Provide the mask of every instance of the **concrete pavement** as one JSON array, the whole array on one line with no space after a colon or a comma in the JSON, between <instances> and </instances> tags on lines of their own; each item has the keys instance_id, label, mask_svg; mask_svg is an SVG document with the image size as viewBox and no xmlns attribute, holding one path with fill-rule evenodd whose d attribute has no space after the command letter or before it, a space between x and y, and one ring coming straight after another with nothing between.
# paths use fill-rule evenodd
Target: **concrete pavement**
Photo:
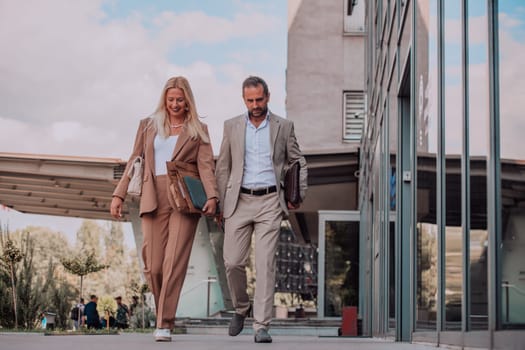
<instances>
[{"instance_id":1,"label":"concrete pavement","mask_svg":"<svg viewBox=\"0 0 525 350\"><path fill-rule=\"evenodd\" d=\"M124 333L117 335L81 335L47 336L37 333L0 333L0 350L95 350L116 349L127 350L168 349L203 350L214 349L243 350L267 348L273 350L344 350L356 349L363 350L395 350L399 349L420 350L435 349L435 346L415 344L400 343L374 338L352 338L330 337L273 335L273 344L255 344L252 335L240 335L236 337L231 337L227 335L210 335L180 334L174 335L171 343L155 343L151 334L135 333Z\"/></svg>"}]
</instances>

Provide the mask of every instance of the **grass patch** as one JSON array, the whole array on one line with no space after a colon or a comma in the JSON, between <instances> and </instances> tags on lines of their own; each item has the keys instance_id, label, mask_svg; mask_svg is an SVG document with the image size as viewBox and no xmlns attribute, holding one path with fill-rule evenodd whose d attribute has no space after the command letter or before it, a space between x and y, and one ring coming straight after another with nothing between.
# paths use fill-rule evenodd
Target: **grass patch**
<instances>
[{"instance_id":1,"label":"grass patch","mask_svg":"<svg viewBox=\"0 0 525 350\"><path fill-rule=\"evenodd\" d=\"M0 333L43 333L46 331L43 329L35 329L17 328L18 329L10 328L0 328Z\"/></svg>"},{"instance_id":2,"label":"grass patch","mask_svg":"<svg viewBox=\"0 0 525 350\"><path fill-rule=\"evenodd\" d=\"M129 328L127 329L123 329L119 331L122 333L134 333L149 334L153 334L153 333L155 329L153 328L144 328L146 329L139 328L133 329L135 328ZM187 333L185 327L176 327L172 330L171 334L185 334Z\"/></svg>"},{"instance_id":3,"label":"grass patch","mask_svg":"<svg viewBox=\"0 0 525 350\"><path fill-rule=\"evenodd\" d=\"M115 329L110 329L109 331L106 329L97 330L91 329L88 329L84 330L80 330L76 331L70 330L61 330L45 331L44 334L46 336L57 336L78 335L118 335L119 331Z\"/></svg>"},{"instance_id":4,"label":"grass patch","mask_svg":"<svg viewBox=\"0 0 525 350\"><path fill-rule=\"evenodd\" d=\"M43 334L47 336L81 335L117 335L123 333L130 333L153 334L155 328L149 328L141 329L143 328L114 329L106 330L108 329L102 329L98 330L92 329L72 330L62 329L49 330L43 329L34 329L16 328L18 329L10 328L0 328L0 333L34 333ZM172 331L172 335L179 334L187 334L185 327L175 327Z\"/></svg>"}]
</instances>

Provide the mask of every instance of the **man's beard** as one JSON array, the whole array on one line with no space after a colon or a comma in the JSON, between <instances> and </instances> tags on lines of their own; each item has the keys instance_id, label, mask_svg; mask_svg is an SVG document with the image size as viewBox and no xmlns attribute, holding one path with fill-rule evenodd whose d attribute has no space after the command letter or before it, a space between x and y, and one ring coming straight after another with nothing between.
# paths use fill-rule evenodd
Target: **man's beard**
<instances>
[{"instance_id":1,"label":"man's beard","mask_svg":"<svg viewBox=\"0 0 525 350\"><path fill-rule=\"evenodd\" d=\"M260 110L261 112L259 116L257 117L264 117L266 116L268 112L268 108L267 107ZM248 111L249 117L256 117L254 116L252 111Z\"/></svg>"}]
</instances>

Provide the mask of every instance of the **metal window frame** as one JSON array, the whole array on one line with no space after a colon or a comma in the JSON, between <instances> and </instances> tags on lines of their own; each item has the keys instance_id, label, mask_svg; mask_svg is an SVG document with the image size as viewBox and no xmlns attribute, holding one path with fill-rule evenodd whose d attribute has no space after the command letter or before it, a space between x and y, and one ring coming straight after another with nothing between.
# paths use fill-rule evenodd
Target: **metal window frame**
<instances>
[{"instance_id":1,"label":"metal window frame","mask_svg":"<svg viewBox=\"0 0 525 350\"><path fill-rule=\"evenodd\" d=\"M501 185L500 148L499 139L500 135L499 104L499 41L498 24L499 0L487 0L488 4L487 12L488 18L488 46L489 84L489 149L487 163L487 226L489 242L488 251L487 281L488 285L488 327L491 334L491 347L495 346L494 332L501 329L501 293L500 289L501 283L501 258L498 250L501 243Z\"/></svg>"},{"instance_id":2,"label":"metal window frame","mask_svg":"<svg viewBox=\"0 0 525 350\"><path fill-rule=\"evenodd\" d=\"M326 240L325 227L327 221L343 221L360 223L360 211L342 211L318 210L318 217L319 218L318 225L319 238L318 245L318 280L317 303L317 317L324 319L341 319L341 317L326 317L324 313L325 301L324 303L325 293L325 286L326 272L325 268L326 250ZM359 286L360 293L363 286ZM359 240L361 245L361 236Z\"/></svg>"},{"instance_id":3,"label":"metal window frame","mask_svg":"<svg viewBox=\"0 0 525 350\"><path fill-rule=\"evenodd\" d=\"M437 318L436 322L437 344L441 344L441 332L443 332L445 323L445 258L446 248L445 241L445 221L444 214L446 213L445 202L446 189L445 168L445 153L444 146L445 142L444 123L444 73L445 69L444 64L444 49L445 45L444 30L444 1L438 0L436 2L437 7L438 25L437 31L438 35L437 47L438 83L438 140L437 169L436 173L437 185L436 191L437 207L438 245L438 253L437 308Z\"/></svg>"},{"instance_id":4,"label":"metal window frame","mask_svg":"<svg viewBox=\"0 0 525 350\"><path fill-rule=\"evenodd\" d=\"M461 41L462 50L461 54L462 76L462 124L463 140L461 162L461 198L462 216L461 220L462 226L462 276L463 280L462 297L462 332L468 332L471 328L471 307L470 303L471 295L470 252L470 232L471 228L470 223L470 160L469 115L469 69L468 65L469 59L468 34L468 7L467 0L461 0Z\"/></svg>"}]
</instances>

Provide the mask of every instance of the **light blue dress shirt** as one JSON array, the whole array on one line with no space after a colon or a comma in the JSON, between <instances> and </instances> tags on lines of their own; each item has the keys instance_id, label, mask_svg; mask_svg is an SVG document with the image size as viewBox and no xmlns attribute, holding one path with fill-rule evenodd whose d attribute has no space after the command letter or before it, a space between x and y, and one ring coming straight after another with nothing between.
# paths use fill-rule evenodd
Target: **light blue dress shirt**
<instances>
[{"instance_id":1,"label":"light blue dress shirt","mask_svg":"<svg viewBox=\"0 0 525 350\"><path fill-rule=\"evenodd\" d=\"M263 188L276 185L276 180L271 156L270 135L269 112L261 124L257 128L251 123L247 113L246 116L245 145L244 170L242 183L242 187L253 189Z\"/></svg>"}]
</instances>

